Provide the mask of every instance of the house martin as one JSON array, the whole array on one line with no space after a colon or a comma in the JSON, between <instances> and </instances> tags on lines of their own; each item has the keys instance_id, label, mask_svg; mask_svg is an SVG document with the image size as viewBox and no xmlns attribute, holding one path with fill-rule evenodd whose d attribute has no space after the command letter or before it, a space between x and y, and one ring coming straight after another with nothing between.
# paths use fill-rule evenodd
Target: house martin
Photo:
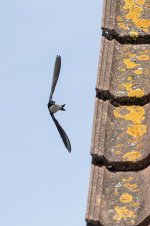
<instances>
[{"instance_id":1,"label":"house martin","mask_svg":"<svg viewBox=\"0 0 150 226\"><path fill-rule=\"evenodd\" d=\"M66 148L67 148L68 152L71 152L71 144L69 139L66 133L57 120L54 115L57 111L62 110L60 111L65 111L64 107L65 105L66 104L60 105L58 104L52 99L59 76L61 67L61 56L57 55L55 62L54 70L53 75L50 94L48 105L47 104L49 112L53 120L60 135Z\"/></svg>"}]
</instances>

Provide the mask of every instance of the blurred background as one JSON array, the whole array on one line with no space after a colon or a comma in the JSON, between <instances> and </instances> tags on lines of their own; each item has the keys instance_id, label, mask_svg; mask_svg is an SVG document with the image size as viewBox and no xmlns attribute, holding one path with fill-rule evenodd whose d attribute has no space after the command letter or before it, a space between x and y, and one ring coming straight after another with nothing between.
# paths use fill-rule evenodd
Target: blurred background
<instances>
[{"instance_id":1,"label":"blurred background","mask_svg":"<svg viewBox=\"0 0 150 226\"><path fill-rule=\"evenodd\" d=\"M61 226L85 226L85 215L90 172L90 151L93 115L94 109L95 87L98 62L101 33L100 29L102 13L102 1L74 1L64 0L60 1L38 0L6 0L0 2L0 26L1 30L0 41L0 117L0 217L0 226L48 226L52 225ZM59 112L55 115L58 120L70 138L72 146L72 154L68 153L49 114L47 107L55 58L58 53L62 58L62 66L59 80L55 91L54 98L60 104L66 104L66 112Z\"/></svg>"}]
</instances>

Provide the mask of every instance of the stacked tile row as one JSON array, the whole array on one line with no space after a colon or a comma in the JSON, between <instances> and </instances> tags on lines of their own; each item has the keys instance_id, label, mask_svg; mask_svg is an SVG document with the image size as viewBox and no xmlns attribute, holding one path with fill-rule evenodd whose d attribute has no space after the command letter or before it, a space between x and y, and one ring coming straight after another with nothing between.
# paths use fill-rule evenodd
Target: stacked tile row
<instances>
[{"instance_id":1,"label":"stacked tile row","mask_svg":"<svg viewBox=\"0 0 150 226\"><path fill-rule=\"evenodd\" d=\"M103 35L102 39L96 86L96 95L91 150L92 162L86 217L87 226L150 226L150 0L104 0L104 4L102 25Z\"/></svg>"}]
</instances>

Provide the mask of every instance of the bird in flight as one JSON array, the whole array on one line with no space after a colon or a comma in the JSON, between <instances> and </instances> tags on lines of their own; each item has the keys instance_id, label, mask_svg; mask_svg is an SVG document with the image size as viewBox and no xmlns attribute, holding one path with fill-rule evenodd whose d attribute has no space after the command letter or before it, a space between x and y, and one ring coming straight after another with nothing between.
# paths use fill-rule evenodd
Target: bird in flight
<instances>
[{"instance_id":1,"label":"bird in flight","mask_svg":"<svg viewBox=\"0 0 150 226\"><path fill-rule=\"evenodd\" d=\"M68 152L71 152L71 146L70 141L66 133L57 120L54 115L57 111L62 110L60 111L65 111L64 106L66 105L64 104L62 105L56 104L56 102L52 100L53 94L55 90L56 85L59 77L61 66L61 56L57 55L55 62L54 70L53 75L50 94L48 105L47 104L49 112L53 120L60 135L66 148L67 148Z\"/></svg>"}]
</instances>

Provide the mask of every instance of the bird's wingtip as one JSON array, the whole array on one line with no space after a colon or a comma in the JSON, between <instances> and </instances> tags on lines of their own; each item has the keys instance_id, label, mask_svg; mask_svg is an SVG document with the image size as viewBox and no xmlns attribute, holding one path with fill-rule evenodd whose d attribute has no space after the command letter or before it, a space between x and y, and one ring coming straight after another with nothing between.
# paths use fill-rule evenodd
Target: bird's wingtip
<instances>
[{"instance_id":1,"label":"bird's wingtip","mask_svg":"<svg viewBox=\"0 0 150 226\"><path fill-rule=\"evenodd\" d=\"M70 146L68 147L67 148L68 152L71 153L71 146Z\"/></svg>"},{"instance_id":2,"label":"bird's wingtip","mask_svg":"<svg viewBox=\"0 0 150 226\"><path fill-rule=\"evenodd\" d=\"M55 57L61 59L61 57L62 56L58 55Z\"/></svg>"}]
</instances>

